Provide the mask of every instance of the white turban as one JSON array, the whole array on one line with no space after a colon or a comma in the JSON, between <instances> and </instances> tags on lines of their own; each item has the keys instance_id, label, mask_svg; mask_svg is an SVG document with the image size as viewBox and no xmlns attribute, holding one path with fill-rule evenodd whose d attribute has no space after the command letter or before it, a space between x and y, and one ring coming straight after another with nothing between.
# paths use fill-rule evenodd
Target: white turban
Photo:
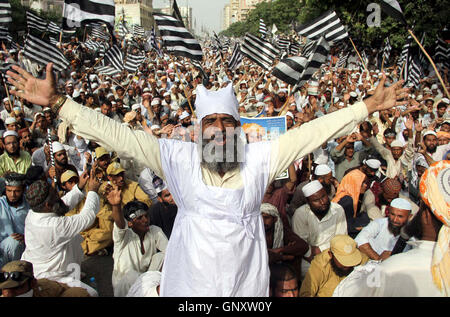
<instances>
[{"instance_id":1,"label":"white turban","mask_svg":"<svg viewBox=\"0 0 450 317\"><path fill-rule=\"evenodd\" d=\"M272 249L283 247L283 241L284 237L283 230L283 226L278 210L274 205L267 203L263 203L260 208L261 213L263 213L267 214L276 218L276 220L274 226L274 232L273 245Z\"/></svg>"},{"instance_id":2,"label":"white turban","mask_svg":"<svg viewBox=\"0 0 450 317\"><path fill-rule=\"evenodd\" d=\"M222 114L227 114L232 116L237 121L241 120L238 112L239 104L237 99L234 93L232 85L228 85L224 88L220 89L216 91L208 91L204 86L200 85L196 88L197 95L195 103L198 121L199 119L200 123L202 119L207 116L215 113Z\"/></svg>"}]
</instances>

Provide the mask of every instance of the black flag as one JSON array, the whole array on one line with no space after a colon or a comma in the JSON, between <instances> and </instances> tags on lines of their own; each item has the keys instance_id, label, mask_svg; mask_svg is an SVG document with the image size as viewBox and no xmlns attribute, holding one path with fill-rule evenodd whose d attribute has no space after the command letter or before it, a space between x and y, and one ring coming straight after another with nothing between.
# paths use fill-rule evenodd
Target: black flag
<instances>
[{"instance_id":1,"label":"black flag","mask_svg":"<svg viewBox=\"0 0 450 317\"><path fill-rule=\"evenodd\" d=\"M185 27L179 8L177 4L176 0L174 0L173 3L173 11L172 16L181 22L182 26Z\"/></svg>"},{"instance_id":2,"label":"black flag","mask_svg":"<svg viewBox=\"0 0 450 317\"><path fill-rule=\"evenodd\" d=\"M381 3L381 7L384 12L393 18L400 22L406 26L407 24L406 20L403 14L402 10L398 1L394 0L383 0Z\"/></svg>"}]
</instances>

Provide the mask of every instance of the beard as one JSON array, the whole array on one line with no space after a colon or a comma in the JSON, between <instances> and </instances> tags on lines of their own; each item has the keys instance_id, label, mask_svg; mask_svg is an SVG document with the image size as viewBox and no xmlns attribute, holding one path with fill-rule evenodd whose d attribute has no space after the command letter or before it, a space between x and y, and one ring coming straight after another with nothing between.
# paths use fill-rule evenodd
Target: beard
<instances>
[{"instance_id":1,"label":"beard","mask_svg":"<svg viewBox=\"0 0 450 317\"><path fill-rule=\"evenodd\" d=\"M5 151L7 152L9 156L16 157L20 156L20 147L18 147L16 151L11 152L7 150Z\"/></svg>"},{"instance_id":2,"label":"beard","mask_svg":"<svg viewBox=\"0 0 450 317\"><path fill-rule=\"evenodd\" d=\"M324 217L329 211L331 204L330 200L329 202L328 200L328 204L322 209L311 208L311 210L316 216L320 217Z\"/></svg>"},{"instance_id":3,"label":"beard","mask_svg":"<svg viewBox=\"0 0 450 317\"><path fill-rule=\"evenodd\" d=\"M209 171L219 173L226 173L233 170L238 169L241 161L239 159L239 154L244 152L242 141L240 139L237 135L234 135L234 140L233 144L232 153L227 153L231 150L228 145L228 152L226 144L230 141L227 137L227 143L223 146L214 145L213 139L209 140L204 140L201 143L201 159L201 165L209 170Z\"/></svg>"},{"instance_id":4,"label":"beard","mask_svg":"<svg viewBox=\"0 0 450 317\"><path fill-rule=\"evenodd\" d=\"M398 236L400 234L401 228L401 227L393 225L389 219L388 224L388 228L389 232L393 234L394 236Z\"/></svg>"},{"instance_id":5,"label":"beard","mask_svg":"<svg viewBox=\"0 0 450 317\"><path fill-rule=\"evenodd\" d=\"M428 145L426 148L429 153L434 154L436 152L437 146L432 146L428 147Z\"/></svg>"},{"instance_id":6,"label":"beard","mask_svg":"<svg viewBox=\"0 0 450 317\"><path fill-rule=\"evenodd\" d=\"M334 259L330 259L330 263L335 274L339 276L339 277L343 277L347 276L353 271L353 267L349 270L344 270L338 267L333 260Z\"/></svg>"},{"instance_id":7,"label":"beard","mask_svg":"<svg viewBox=\"0 0 450 317\"><path fill-rule=\"evenodd\" d=\"M56 201L52 207L52 211L51 212L56 214L59 216L63 216L69 211L69 207L65 205L63 201L60 199Z\"/></svg>"},{"instance_id":8,"label":"beard","mask_svg":"<svg viewBox=\"0 0 450 317\"><path fill-rule=\"evenodd\" d=\"M6 198L8 205L15 207L21 205L23 201L23 196L21 196L18 200L14 202L10 201L8 197L6 195Z\"/></svg>"}]
</instances>

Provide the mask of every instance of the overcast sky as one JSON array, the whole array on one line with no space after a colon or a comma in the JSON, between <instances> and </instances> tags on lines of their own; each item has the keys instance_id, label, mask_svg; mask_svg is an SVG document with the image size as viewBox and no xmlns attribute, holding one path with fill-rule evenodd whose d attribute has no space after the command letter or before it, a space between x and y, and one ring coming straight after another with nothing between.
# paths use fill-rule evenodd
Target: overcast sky
<instances>
[{"instance_id":1,"label":"overcast sky","mask_svg":"<svg viewBox=\"0 0 450 317\"><path fill-rule=\"evenodd\" d=\"M198 32L203 24L210 32L214 30L217 34L221 30L222 24L222 18L223 10L224 6L230 2L229 0L177 0L178 7L184 6L188 6L192 7L193 21L196 19L196 29ZM153 0L153 8L160 8L169 6L171 2L170 0Z\"/></svg>"}]
</instances>

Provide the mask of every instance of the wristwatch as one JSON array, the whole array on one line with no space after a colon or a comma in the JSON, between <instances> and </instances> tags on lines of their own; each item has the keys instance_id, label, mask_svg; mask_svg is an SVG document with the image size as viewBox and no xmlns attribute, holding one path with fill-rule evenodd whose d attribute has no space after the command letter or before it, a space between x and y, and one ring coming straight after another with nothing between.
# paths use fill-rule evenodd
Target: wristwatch
<instances>
[{"instance_id":1,"label":"wristwatch","mask_svg":"<svg viewBox=\"0 0 450 317\"><path fill-rule=\"evenodd\" d=\"M67 99L67 97L63 95L59 96L55 103L54 102L51 106L52 111L57 115L60 109L66 101Z\"/></svg>"}]
</instances>

